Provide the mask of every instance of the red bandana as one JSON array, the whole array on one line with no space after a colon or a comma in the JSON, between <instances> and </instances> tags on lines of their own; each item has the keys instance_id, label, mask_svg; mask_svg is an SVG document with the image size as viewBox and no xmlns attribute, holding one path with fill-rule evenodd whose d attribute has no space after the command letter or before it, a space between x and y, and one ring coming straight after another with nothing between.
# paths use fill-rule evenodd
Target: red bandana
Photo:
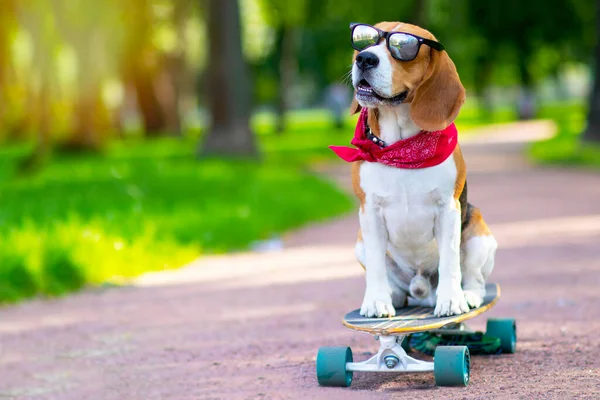
<instances>
[{"instance_id":1,"label":"red bandana","mask_svg":"<svg viewBox=\"0 0 600 400\"><path fill-rule=\"evenodd\" d=\"M418 134L410 138L401 140L386 147L381 147L367 138L366 131L367 109L362 109L355 131L355 135L351 142L356 148L337 146L329 146L339 157L348 162L363 160L370 162L378 162L389 166L406 169L415 169L435 166L446 160L453 152L457 143L457 129L453 123L441 131L430 132L422 131Z\"/></svg>"}]
</instances>

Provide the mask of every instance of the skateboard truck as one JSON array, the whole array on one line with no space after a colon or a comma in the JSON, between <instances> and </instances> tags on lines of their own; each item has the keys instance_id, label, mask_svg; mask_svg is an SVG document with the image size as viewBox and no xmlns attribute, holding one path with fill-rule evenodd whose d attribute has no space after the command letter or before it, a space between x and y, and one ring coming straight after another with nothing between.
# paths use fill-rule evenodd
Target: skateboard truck
<instances>
[{"instance_id":1,"label":"skateboard truck","mask_svg":"<svg viewBox=\"0 0 600 400\"><path fill-rule=\"evenodd\" d=\"M393 372L426 372L434 370L433 362L422 361L413 358L408 355L401 345L404 336L381 336L378 338L380 345L378 353L366 361L358 362L351 362L346 364L346 368L350 371Z\"/></svg>"},{"instance_id":2,"label":"skateboard truck","mask_svg":"<svg viewBox=\"0 0 600 400\"><path fill-rule=\"evenodd\" d=\"M433 316L433 309L428 307L408 307L397 309L395 318L370 318L361 316L358 309L345 315L343 322L346 327L371 334L380 342L377 354L362 362L354 362L351 349L347 347L320 347L316 359L316 375L320 385L345 387L350 386L354 372L434 372L436 386L467 386L470 379L470 354L469 347L462 345L432 345L431 352L434 357L433 361L426 361L413 358L407 354L406 338L411 334L425 332L450 334L469 333L462 322L480 314L492 307L500 297L500 287L495 284L488 284L483 304L479 307L461 315L439 317ZM503 353L514 353L516 348L516 325L514 319L488 319L486 334L499 342Z\"/></svg>"}]
</instances>

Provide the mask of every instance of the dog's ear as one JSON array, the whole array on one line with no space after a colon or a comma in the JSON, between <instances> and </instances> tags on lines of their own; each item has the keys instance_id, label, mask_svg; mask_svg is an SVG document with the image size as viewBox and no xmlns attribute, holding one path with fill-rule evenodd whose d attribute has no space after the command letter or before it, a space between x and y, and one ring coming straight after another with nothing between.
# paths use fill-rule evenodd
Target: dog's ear
<instances>
[{"instance_id":1,"label":"dog's ear","mask_svg":"<svg viewBox=\"0 0 600 400\"><path fill-rule=\"evenodd\" d=\"M426 131L436 131L444 129L455 120L466 97L465 90L461 82L455 66L446 51L439 51L431 49L430 63L423 79L416 89L410 108L411 117L418 127Z\"/></svg>"},{"instance_id":2,"label":"dog's ear","mask_svg":"<svg viewBox=\"0 0 600 400\"><path fill-rule=\"evenodd\" d=\"M350 107L350 115L353 115L359 112L362 108L358 102L357 101L354 94Z\"/></svg>"}]
</instances>

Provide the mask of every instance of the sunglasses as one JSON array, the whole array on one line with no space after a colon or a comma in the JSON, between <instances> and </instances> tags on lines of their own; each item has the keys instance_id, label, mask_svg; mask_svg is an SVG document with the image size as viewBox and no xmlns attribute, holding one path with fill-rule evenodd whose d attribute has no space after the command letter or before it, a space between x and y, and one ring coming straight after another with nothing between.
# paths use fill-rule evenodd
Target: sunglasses
<instances>
[{"instance_id":1,"label":"sunglasses","mask_svg":"<svg viewBox=\"0 0 600 400\"><path fill-rule=\"evenodd\" d=\"M388 50L395 59L402 61L411 61L415 59L419 51L421 45L425 44L434 49L440 51L444 50L444 46L439 42L408 33L402 32L386 32L368 24L350 23L351 33L351 43L353 48L359 52L367 48L378 44L382 38L386 39Z\"/></svg>"}]
</instances>

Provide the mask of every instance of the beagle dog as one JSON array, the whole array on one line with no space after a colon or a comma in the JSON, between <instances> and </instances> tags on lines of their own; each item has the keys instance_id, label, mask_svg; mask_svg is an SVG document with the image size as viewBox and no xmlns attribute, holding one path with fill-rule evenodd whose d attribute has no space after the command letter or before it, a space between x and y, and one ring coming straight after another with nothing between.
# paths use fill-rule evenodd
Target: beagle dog
<instances>
[{"instance_id":1,"label":"beagle dog","mask_svg":"<svg viewBox=\"0 0 600 400\"><path fill-rule=\"evenodd\" d=\"M357 258L366 271L366 290L359 314L369 317L390 317L395 315L396 309L408 305L434 306L436 316L459 315L481 305L485 292L485 282L493 268L497 244L479 210L467 202L467 183L465 162L458 144L454 143L442 158L425 167L395 165L361 151L363 156L345 160L352 161L352 179L354 191L360 202L360 229L355 249ZM429 31L408 23L382 22L373 27L359 24L361 31L353 31L353 48L352 83L355 89L351 113L361 112L367 132L365 139L381 147L391 147L420 137L416 147L427 154L427 140L452 127L455 135L454 121L465 99L465 92L454 64L442 46ZM401 148L394 157L403 157Z\"/></svg>"}]
</instances>

